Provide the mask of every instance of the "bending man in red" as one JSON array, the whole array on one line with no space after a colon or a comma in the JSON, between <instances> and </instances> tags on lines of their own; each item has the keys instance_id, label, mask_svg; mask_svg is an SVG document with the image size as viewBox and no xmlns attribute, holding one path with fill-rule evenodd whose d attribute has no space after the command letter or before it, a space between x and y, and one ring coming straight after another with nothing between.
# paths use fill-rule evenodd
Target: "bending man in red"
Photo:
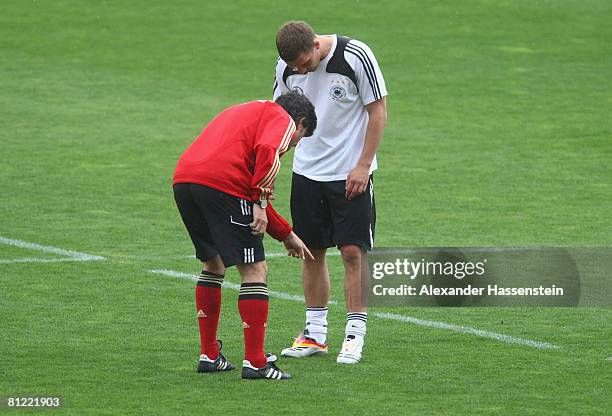
<instances>
[{"instance_id":1,"label":"bending man in red","mask_svg":"<svg viewBox=\"0 0 612 416\"><path fill-rule=\"evenodd\" d=\"M268 309L267 268L262 238L265 232L283 243L291 256L313 260L312 255L285 219L274 210L269 202L280 165L279 158L303 137L312 135L316 127L317 120L313 105L304 95L291 91L273 101L254 101L229 107L212 120L179 159L173 180L174 195L180 214L195 247L197 257L204 265L196 286L196 302L202 348L198 368L203 373L231 370L235 368L220 352L221 343L216 339L221 303L221 286L226 268L236 266L242 278L238 306L243 323L245 347L242 375L243 379L286 379L292 377L275 366L275 356L265 356L264 341Z\"/></svg>"}]
</instances>

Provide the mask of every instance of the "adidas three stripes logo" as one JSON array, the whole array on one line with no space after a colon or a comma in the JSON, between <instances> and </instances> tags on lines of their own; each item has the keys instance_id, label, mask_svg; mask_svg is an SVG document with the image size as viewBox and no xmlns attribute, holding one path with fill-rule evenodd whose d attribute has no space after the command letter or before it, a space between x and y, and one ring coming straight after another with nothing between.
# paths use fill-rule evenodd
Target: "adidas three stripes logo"
<instances>
[{"instance_id":1,"label":"adidas three stripes logo","mask_svg":"<svg viewBox=\"0 0 612 416\"><path fill-rule=\"evenodd\" d=\"M280 380L282 376L282 372L274 368L270 368L266 374L266 376L265 377L269 379L276 379Z\"/></svg>"},{"instance_id":2,"label":"adidas three stripes logo","mask_svg":"<svg viewBox=\"0 0 612 416\"><path fill-rule=\"evenodd\" d=\"M251 263L255 262L254 249L255 248L244 248L244 263Z\"/></svg>"}]
</instances>

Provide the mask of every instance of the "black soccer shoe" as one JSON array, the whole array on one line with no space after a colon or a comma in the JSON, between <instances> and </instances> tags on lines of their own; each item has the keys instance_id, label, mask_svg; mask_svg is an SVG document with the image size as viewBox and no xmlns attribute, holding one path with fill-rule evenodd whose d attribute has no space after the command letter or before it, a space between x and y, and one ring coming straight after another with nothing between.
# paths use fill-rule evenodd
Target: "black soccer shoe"
<instances>
[{"instance_id":1,"label":"black soccer shoe","mask_svg":"<svg viewBox=\"0 0 612 416\"><path fill-rule=\"evenodd\" d=\"M220 352L222 345L222 341L218 340L219 349L219 353L218 357L214 360L209 359L205 354L201 355L199 360L197 372L200 373L208 373L224 371L230 371L235 369L236 367L223 356Z\"/></svg>"},{"instance_id":2,"label":"black soccer shoe","mask_svg":"<svg viewBox=\"0 0 612 416\"><path fill-rule=\"evenodd\" d=\"M290 374L283 371L278 368L275 363L278 357L272 354L266 354L267 360L267 364L261 368L257 368L251 365L248 360L243 360L242 379L248 380L261 379L278 380L291 379L292 377Z\"/></svg>"}]
</instances>

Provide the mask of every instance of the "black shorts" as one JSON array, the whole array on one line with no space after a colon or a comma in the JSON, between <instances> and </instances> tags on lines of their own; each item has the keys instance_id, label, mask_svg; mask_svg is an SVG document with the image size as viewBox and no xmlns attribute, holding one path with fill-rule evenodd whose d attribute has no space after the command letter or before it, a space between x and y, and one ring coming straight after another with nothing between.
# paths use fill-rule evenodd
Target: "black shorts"
<instances>
[{"instance_id":1,"label":"black shorts","mask_svg":"<svg viewBox=\"0 0 612 416\"><path fill-rule=\"evenodd\" d=\"M252 207L252 202L225 193L199 184L180 183L173 186L175 200L184 223L195 247L197 258L204 262L210 260L218 254L226 267L242 264L252 263L264 260L265 256L262 236L256 236L252 234L249 224L253 222Z\"/></svg>"},{"instance_id":2,"label":"black shorts","mask_svg":"<svg viewBox=\"0 0 612 416\"><path fill-rule=\"evenodd\" d=\"M345 181L318 182L293 172L291 195L291 211L294 231L304 242L309 248L318 249L327 248L335 246L340 247L351 244L359 245L366 251L372 249L375 233L376 214L372 175L365 192L351 200L346 199Z\"/></svg>"}]
</instances>

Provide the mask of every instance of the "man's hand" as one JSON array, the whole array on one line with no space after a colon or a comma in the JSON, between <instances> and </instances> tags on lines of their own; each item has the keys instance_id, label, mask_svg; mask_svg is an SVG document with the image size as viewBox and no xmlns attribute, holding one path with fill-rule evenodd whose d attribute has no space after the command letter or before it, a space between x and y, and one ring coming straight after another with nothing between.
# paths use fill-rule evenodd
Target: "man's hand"
<instances>
[{"instance_id":1,"label":"man's hand","mask_svg":"<svg viewBox=\"0 0 612 416\"><path fill-rule=\"evenodd\" d=\"M357 165L354 169L350 171L347 177L346 184L346 191L345 195L348 200L351 200L366 191L368 185L369 179L369 167L362 165Z\"/></svg>"},{"instance_id":2,"label":"man's hand","mask_svg":"<svg viewBox=\"0 0 612 416\"><path fill-rule=\"evenodd\" d=\"M250 225L252 231L250 232L254 235L263 235L266 231L267 226L268 222L267 217L266 210L257 204L253 204L253 217L254 221Z\"/></svg>"},{"instance_id":3,"label":"man's hand","mask_svg":"<svg viewBox=\"0 0 612 416\"><path fill-rule=\"evenodd\" d=\"M308 259L314 261L314 258L306 246L300 238L292 231L287 238L283 243L288 252L288 256L299 258L304 260Z\"/></svg>"}]
</instances>

